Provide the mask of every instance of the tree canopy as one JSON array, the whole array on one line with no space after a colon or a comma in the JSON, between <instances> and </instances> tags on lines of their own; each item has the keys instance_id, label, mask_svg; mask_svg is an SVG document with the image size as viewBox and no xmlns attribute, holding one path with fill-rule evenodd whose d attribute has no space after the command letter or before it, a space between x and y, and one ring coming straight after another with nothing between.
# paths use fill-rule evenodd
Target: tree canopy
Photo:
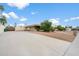
<instances>
[{"instance_id":1,"label":"tree canopy","mask_svg":"<svg viewBox=\"0 0 79 59\"><path fill-rule=\"evenodd\" d=\"M1 4L0 6L0 10L3 11L4 9L4 8Z\"/></svg>"},{"instance_id":2,"label":"tree canopy","mask_svg":"<svg viewBox=\"0 0 79 59\"><path fill-rule=\"evenodd\" d=\"M41 30L42 30L46 32L49 32L51 30L52 24L52 23L47 20L45 20L45 21L41 23L41 28L40 26Z\"/></svg>"},{"instance_id":3,"label":"tree canopy","mask_svg":"<svg viewBox=\"0 0 79 59\"><path fill-rule=\"evenodd\" d=\"M5 16L1 16L0 21L1 24L4 25L7 23L6 17Z\"/></svg>"},{"instance_id":4,"label":"tree canopy","mask_svg":"<svg viewBox=\"0 0 79 59\"><path fill-rule=\"evenodd\" d=\"M0 7L0 24L5 25L7 22L6 18L3 14L2 16L2 13L4 9L4 8L1 4Z\"/></svg>"}]
</instances>

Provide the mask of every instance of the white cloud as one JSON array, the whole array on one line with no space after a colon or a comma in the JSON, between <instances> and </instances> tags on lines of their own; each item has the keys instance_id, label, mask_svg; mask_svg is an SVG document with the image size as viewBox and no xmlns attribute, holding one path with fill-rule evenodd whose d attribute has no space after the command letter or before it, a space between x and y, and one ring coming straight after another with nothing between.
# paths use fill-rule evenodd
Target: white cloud
<instances>
[{"instance_id":1,"label":"white cloud","mask_svg":"<svg viewBox=\"0 0 79 59\"><path fill-rule=\"evenodd\" d=\"M59 25L60 23L58 19L49 19L50 22L52 22L52 25Z\"/></svg>"},{"instance_id":2,"label":"white cloud","mask_svg":"<svg viewBox=\"0 0 79 59\"><path fill-rule=\"evenodd\" d=\"M11 26L15 26L13 24L9 24Z\"/></svg>"},{"instance_id":3,"label":"white cloud","mask_svg":"<svg viewBox=\"0 0 79 59\"><path fill-rule=\"evenodd\" d=\"M19 24L16 25L18 26L25 26L25 24L21 23Z\"/></svg>"},{"instance_id":4,"label":"white cloud","mask_svg":"<svg viewBox=\"0 0 79 59\"><path fill-rule=\"evenodd\" d=\"M26 21L28 19L23 17L19 20L22 21Z\"/></svg>"},{"instance_id":5,"label":"white cloud","mask_svg":"<svg viewBox=\"0 0 79 59\"><path fill-rule=\"evenodd\" d=\"M79 17L72 17L68 19L63 20L65 21L63 22L75 21L75 20L79 20Z\"/></svg>"},{"instance_id":6,"label":"white cloud","mask_svg":"<svg viewBox=\"0 0 79 59\"><path fill-rule=\"evenodd\" d=\"M70 20L79 20L79 17L71 17Z\"/></svg>"},{"instance_id":7,"label":"white cloud","mask_svg":"<svg viewBox=\"0 0 79 59\"><path fill-rule=\"evenodd\" d=\"M10 17L8 14L9 13L4 13L3 11L3 15L7 18L11 18Z\"/></svg>"},{"instance_id":8,"label":"white cloud","mask_svg":"<svg viewBox=\"0 0 79 59\"><path fill-rule=\"evenodd\" d=\"M11 12L7 13L3 12L3 14L1 15L3 15L7 18L13 17L12 18L16 19L20 18L15 14L17 13Z\"/></svg>"},{"instance_id":9,"label":"white cloud","mask_svg":"<svg viewBox=\"0 0 79 59\"><path fill-rule=\"evenodd\" d=\"M7 13L3 12L2 15L3 15L7 18L10 18L11 17L15 19L19 19L19 17L17 16L15 12L11 12Z\"/></svg>"},{"instance_id":10,"label":"white cloud","mask_svg":"<svg viewBox=\"0 0 79 59\"><path fill-rule=\"evenodd\" d=\"M65 18L64 22L68 22L70 20L66 19Z\"/></svg>"},{"instance_id":11,"label":"white cloud","mask_svg":"<svg viewBox=\"0 0 79 59\"><path fill-rule=\"evenodd\" d=\"M15 19L16 21L16 19L20 21L26 21L28 19L22 16L20 18L18 15L17 16L15 12L11 12L7 13L3 12L3 14L6 18L10 18L11 17Z\"/></svg>"},{"instance_id":12,"label":"white cloud","mask_svg":"<svg viewBox=\"0 0 79 59\"><path fill-rule=\"evenodd\" d=\"M8 14L8 15L15 19L16 19L20 18L15 14L17 13L11 12L9 13Z\"/></svg>"},{"instance_id":13,"label":"white cloud","mask_svg":"<svg viewBox=\"0 0 79 59\"><path fill-rule=\"evenodd\" d=\"M32 15L39 13L37 12L31 12Z\"/></svg>"},{"instance_id":14,"label":"white cloud","mask_svg":"<svg viewBox=\"0 0 79 59\"><path fill-rule=\"evenodd\" d=\"M34 12L30 13L33 15L36 13Z\"/></svg>"},{"instance_id":15,"label":"white cloud","mask_svg":"<svg viewBox=\"0 0 79 59\"><path fill-rule=\"evenodd\" d=\"M63 27L65 27L65 25L60 25Z\"/></svg>"},{"instance_id":16,"label":"white cloud","mask_svg":"<svg viewBox=\"0 0 79 59\"><path fill-rule=\"evenodd\" d=\"M30 5L31 4L24 2L26 3L8 3L9 6L13 7L17 7L18 9L22 9Z\"/></svg>"}]
</instances>

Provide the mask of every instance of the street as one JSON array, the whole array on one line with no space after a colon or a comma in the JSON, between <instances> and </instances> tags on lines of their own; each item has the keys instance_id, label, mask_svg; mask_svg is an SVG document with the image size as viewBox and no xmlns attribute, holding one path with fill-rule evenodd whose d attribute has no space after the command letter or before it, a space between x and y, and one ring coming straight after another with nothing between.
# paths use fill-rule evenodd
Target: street
<instances>
[{"instance_id":1,"label":"street","mask_svg":"<svg viewBox=\"0 0 79 59\"><path fill-rule=\"evenodd\" d=\"M54 38L49 37L37 34L26 32L18 31L14 31L16 32L5 32L0 34L0 56L59 56L63 55L71 43L66 41L61 40Z\"/></svg>"}]
</instances>

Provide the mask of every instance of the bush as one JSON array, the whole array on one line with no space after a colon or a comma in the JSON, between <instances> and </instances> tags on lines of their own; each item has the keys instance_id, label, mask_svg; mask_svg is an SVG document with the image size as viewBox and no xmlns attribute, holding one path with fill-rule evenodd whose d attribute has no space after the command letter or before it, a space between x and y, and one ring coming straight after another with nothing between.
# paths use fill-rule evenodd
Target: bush
<instances>
[{"instance_id":1,"label":"bush","mask_svg":"<svg viewBox=\"0 0 79 59\"><path fill-rule=\"evenodd\" d=\"M60 25L56 27L58 28L57 29L61 31L65 30L65 28Z\"/></svg>"},{"instance_id":2,"label":"bush","mask_svg":"<svg viewBox=\"0 0 79 59\"><path fill-rule=\"evenodd\" d=\"M55 31L55 27L51 27L51 31Z\"/></svg>"},{"instance_id":3,"label":"bush","mask_svg":"<svg viewBox=\"0 0 79 59\"><path fill-rule=\"evenodd\" d=\"M44 31L44 32L48 32L52 30L51 29L52 25L51 27L52 23L47 20L45 20L45 21L41 23L40 29Z\"/></svg>"}]
</instances>

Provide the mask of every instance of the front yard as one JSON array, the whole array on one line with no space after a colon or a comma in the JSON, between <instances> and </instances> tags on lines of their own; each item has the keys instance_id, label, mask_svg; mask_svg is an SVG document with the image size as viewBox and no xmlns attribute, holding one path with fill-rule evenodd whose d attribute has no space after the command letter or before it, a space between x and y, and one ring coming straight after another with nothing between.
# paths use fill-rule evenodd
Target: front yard
<instances>
[{"instance_id":1,"label":"front yard","mask_svg":"<svg viewBox=\"0 0 79 59\"><path fill-rule=\"evenodd\" d=\"M68 31L70 32L64 31L66 32L62 31L57 31L53 32L31 32L34 33L39 34L51 37L63 40L71 42L74 40L75 36L73 32L74 31Z\"/></svg>"}]
</instances>

